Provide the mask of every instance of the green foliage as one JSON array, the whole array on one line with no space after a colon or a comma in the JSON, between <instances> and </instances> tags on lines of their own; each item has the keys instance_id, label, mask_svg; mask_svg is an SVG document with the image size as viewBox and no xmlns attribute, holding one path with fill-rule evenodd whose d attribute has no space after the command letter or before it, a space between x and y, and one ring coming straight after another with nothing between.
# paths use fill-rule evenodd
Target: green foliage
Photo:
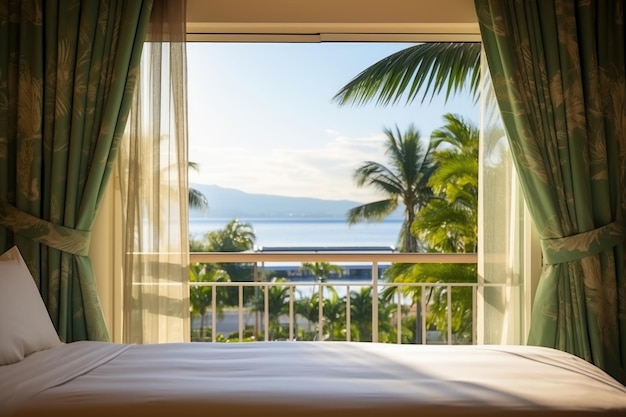
<instances>
[{"instance_id":1,"label":"green foliage","mask_svg":"<svg viewBox=\"0 0 626 417\"><path fill-rule=\"evenodd\" d=\"M351 320L351 340L356 341L372 341L372 295L373 291L371 286L363 286L357 291L350 291L350 298ZM395 331L391 320L396 310L396 305L387 301L379 294L378 311L378 325L379 341L382 342L389 341L395 337Z\"/></svg>"},{"instance_id":2,"label":"green foliage","mask_svg":"<svg viewBox=\"0 0 626 417\"><path fill-rule=\"evenodd\" d=\"M474 253L477 247L478 189L478 165L479 131L475 126L456 115L446 113L444 117L445 125L432 133L433 140L437 147L433 154L433 158L437 164L437 168L430 178L429 184L438 197L430 201L417 215L410 231L427 244L430 251L449 253Z\"/></svg>"},{"instance_id":3,"label":"green foliage","mask_svg":"<svg viewBox=\"0 0 626 417\"><path fill-rule=\"evenodd\" d=\"M446 336L447 332L448 308L446 283L475 283L477 279L476 265L472 264L393 264L385 273L384 278L390 282L399 283L431 283L435 285L425 287L426 311L426 329L431 330L439 330ZM450 307L451 314L452 332L457 343L472 341L472 317L473 297L471 287L453 287L451 291L452 303ZM401 290L391 285L383 292L382 299L389 303L399 290L403 296L412 300L415 305L421 305L422 291L422 286L403 286ZM421 335L414 335L418 341Z\"/></svg>"},{"instance_id":4,"label":"green foliage","mask_svg":"<svg viewBox=\"0 0 626 417\"><path fill-rule=\"evenodd\" d=\"M326 340L346 340L345 328L346 324L346 305L345 298L339 297L336 291L331 287L327 287L329 290L329 295L324 297L323 302L323 311L322 311L324 320L322 332L326 336Z\"/></svg>"},{"instance_id":5,"label":"green foliage","mask_svg":"<svg viewBox=\"0 0 626 417\"><path fill-rule=\"evenodd\" d=\"M203 333L205 316L212 304L212 296L213 288L210 286L202 286L190 285L190 303L192 315L200 316L200 336ZM213 264L202 264L196 263L190 265L189 272L189 282L228 282L230 279L226 271L219 269L217 265ZM226 288L219 286L216 290L216 313L218 318L223 318L224 297Z\"/></svg>"},{"instance_id":6,"label":"green foliage","mask_svg":"<svg viewBox=\"0 0 626 417\"><path fill-rule=\"evenodd\" d=\"M372 286L365 285L359 290L350 290L350 323L351 341L372 341ZM336 290L330 286L325 286L325 293L323 297L322 313L323 317L322 332L325 340L347 340L347 323L346 316L347 302L346 297L339 297ZM298 300L295 305L295 311L310 322L317 325L315 330L310 331L301 330L298 334L298 340L317 340L319 329L319 292L315 292L309 297L304 297ZM388 303L380 296L379 301L379 342L396 342L396 331L392 321L395 316L396 306L392 303ZM409 334L402 340L408 340Z\"/></svg>"},{"instance_id":7,"label":"green foliage","mask_svg":"<svg viewBox=\"0 0 626 417\"><path fill-rule=\"evenodd\" d=\"M322 332L327 340L345 340L345 336L340 335L345 333L345 300L339 297L336 290L331 286L323 286L322 291ZM319 333L319 304L320 292L318 291L313 293L310 297L302 297L296 301L294 305L295 313L303 317L310 323L316 325L317 329L311 332L307 335L301 335L308 340L316 340Z\"/></svg>"},{"instance_id":8,"label":"green foliage","mask_svg":"<svg viewBox=\"0 0 626 417\"><path fill-rule=\"evenodd\" d=\"M254 328L251 326L247 326L243 329L241 342L252 342L257 341L254 335ZM226 342L239 342L239 332L237 331L226 336Z\"/></svg>"},{"instance_id":9,"label":"green foliage","mask_svg":"<svg viewBox=\"0 0 626 417\"><path fill-rule=\"evenodd\" d=\"M289 285L272 285L267 288L267 293L269 333L269 339L273 340L281 338L285 338L284 332L279 323L280 316L289 313ZM265 288L260 287L251 301L251 310L265 315L265 299L266 293ZM274 278L270 281L275 284L288 281L281 278Z\"/></svg>"},{"instance_id":10,"label":"green foliage","mask_svg":"<svg viewBox=\"0 0 626 417\"><path fill-rule=\"evenodd\" d=\"M202 329L198 330L191 330L191 342L212 342L212 328L207 328L206 330ZM215 338L217 342L227 342L228 340L222 335L218 333Z\"/></svg>"},{"instance_id":11,"label":"green foliage","mask_svg":"<svg viewBox=\"0 0 626 417\"><path fill-rule=\"evenodd\" d=\"M237 219L232 219L223 229L212 231L206 234L206 240L211 251L222 252L239 252L253 249L256 236L252 227L250 224L241 222Z\"/></svg>"}]
</instances>

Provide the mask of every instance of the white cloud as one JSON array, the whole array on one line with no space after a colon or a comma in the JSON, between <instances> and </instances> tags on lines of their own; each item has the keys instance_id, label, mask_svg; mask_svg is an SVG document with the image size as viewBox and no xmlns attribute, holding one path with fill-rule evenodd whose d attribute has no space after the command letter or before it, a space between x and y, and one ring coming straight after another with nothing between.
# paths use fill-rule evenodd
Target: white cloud
<instances>
[{"instance_id":1,"label":"white cloud","mask_svg":"<svg viewBox=\"0 0 626 417\"><path fill-rule=\"evenodd\" d=\"M414 123L425 137L442 123L441 115L448 112L477 115L476 105L469 96L456 101L437 99L423 106L418 101L406 106L340 106L331 99L339 88L371 63L405 47L401 44L356 43L296 44L198 44L189 46L189 118L190 160L201 165L201 174L190 173L190 181L240 189L248 192L364 201L371 201L380 196L373 196L371 190L356 188L352 177L354 170L367 159L385 163L383 128L398 126L402 129Z\"/></svg>"},{"instance_id":2,"label":"white cloud","mask_svg":"<svg viewBox=\"0 0 626 417\"><path fill-rule=\"evenodd\" d=\"M215 184L248 192L294 196L304 196L331 199L346 199L364 202L377 198L373 195L371 190L357 188L352 177L354 170L363 162L367 160L385 161L383 145L384 141L384 134L375 134L365 137L349 137L331 129L326 129L327 137L311 142L308 146L273 148L259 148L251 149L229 146L227 141L221 147L195 146L190 151L190 160L200 163L200 173L190 172L190 182Z\"/></svg>"}]
</instances>

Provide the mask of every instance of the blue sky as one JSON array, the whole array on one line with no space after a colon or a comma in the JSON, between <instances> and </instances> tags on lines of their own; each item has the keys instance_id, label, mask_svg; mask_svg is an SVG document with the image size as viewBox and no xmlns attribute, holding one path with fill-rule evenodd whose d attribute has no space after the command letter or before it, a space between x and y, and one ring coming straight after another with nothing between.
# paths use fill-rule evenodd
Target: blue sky
<instances>
[{"instance_id":1,"label":"blue sky","mask_svg":"<svg viewBox=\"0 0 626 417\"><path fill-rule=\"evenodd\" d=\"M423 137L442 125L442 115L450 111L478 121L478 109L465 94L444 104L442 98L421 105L418 99L408 106L400 105L382 107L371 104L364 106L340 106L331 100L337 91L361 71L378 60L410 45L401 43L188 43L189 126L190 160L200 164L200 173L190 172L190 182L220 185L253 193L354 200L364 202L379 198L370 190L356 187L351 174L363 161L373 160L385 163L383 128L399 126L401 132L413 123Z\"/></svg>"}]
</instances>

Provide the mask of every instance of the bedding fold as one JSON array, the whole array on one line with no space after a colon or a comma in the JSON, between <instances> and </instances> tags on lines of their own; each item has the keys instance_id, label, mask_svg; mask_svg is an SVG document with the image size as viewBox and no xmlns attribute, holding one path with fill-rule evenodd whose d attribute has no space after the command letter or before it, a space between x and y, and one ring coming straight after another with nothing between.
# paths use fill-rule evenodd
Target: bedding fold
<instances>
[{"instance_id":1,"label":"bedding fold","mask_svg":"<svg viewBox=\"0 0 626 417\"><path fill-rule=\"evenodd\" d=\"M37 394L46 390L66 383L77 377L86 373L116 357L126 350L132 347L132 345L122 345L103 342L87 342L83 341L65 344L49 349L31 354L18 363L0 367L0 416L8 415L21 405L26 403Z\"/></svg>"}]
</instances>

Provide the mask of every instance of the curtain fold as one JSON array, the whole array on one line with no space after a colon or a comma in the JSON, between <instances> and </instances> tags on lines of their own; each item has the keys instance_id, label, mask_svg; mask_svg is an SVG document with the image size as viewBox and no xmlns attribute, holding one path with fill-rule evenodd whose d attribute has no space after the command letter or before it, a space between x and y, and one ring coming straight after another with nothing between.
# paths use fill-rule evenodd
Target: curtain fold
<instances>
[{"instance_id":1,"label":"curtain fold","mask_svg":"<svg viewBox=\"0 0 626 417\"><path fill-rule=\"evenodd\" d=\"M528 343L556 348L573 353L597 365L622 382L626 384L626 280L624 276L624 212L626 207L626 89L624 1L577 1L573 0L535 1L515 1L475 0L482 38L498 102L525 197L542 242L544 265L533 306Z\"/></svg>"},{"instance_id":2,"label":"curtain fold","mask_svg":"<svg viewBox=\"0 0 626 417\"><path fill-rule=\"evenodd\" d=\"M488 67L483 52L481 62L480 104L481 112L479 167L479 201L478 266L478 306L477 313L478 343L489 344L521 344L525 340L523 314L523 289L525 247L521 238L527 226L524 221L524 203L519 187L516 173L492 85Z\"/></svg>"},{"instance_id":3,"label":"curtain fold","mask_svg":"<svg viewBox=\"0 0 626 417\"><path fill-rule=\"evenodd\" d=\"M85 340L109 340L98 298L91 262L87 255L91 228L110 176L125 124L151 8L152 1L23 1L16 0L0 2L0 253L16 243L36 281L58 333L66 341Z\"/></svg>"},{"instance_id":4,"label":"curtain fold","mask_svg":"<svg viewBox=\"0 0 626 417\"><path fill-rule=\"evenodd\" d=\"M175 0L155 0L147 41L144 47L139 76L119 163L123 218L124 242L124 320L123 327L124 341L130 343L156 343L189 341L189 294L188 181L186 53L185 1Z\"/></svg>"}]
</instances>

